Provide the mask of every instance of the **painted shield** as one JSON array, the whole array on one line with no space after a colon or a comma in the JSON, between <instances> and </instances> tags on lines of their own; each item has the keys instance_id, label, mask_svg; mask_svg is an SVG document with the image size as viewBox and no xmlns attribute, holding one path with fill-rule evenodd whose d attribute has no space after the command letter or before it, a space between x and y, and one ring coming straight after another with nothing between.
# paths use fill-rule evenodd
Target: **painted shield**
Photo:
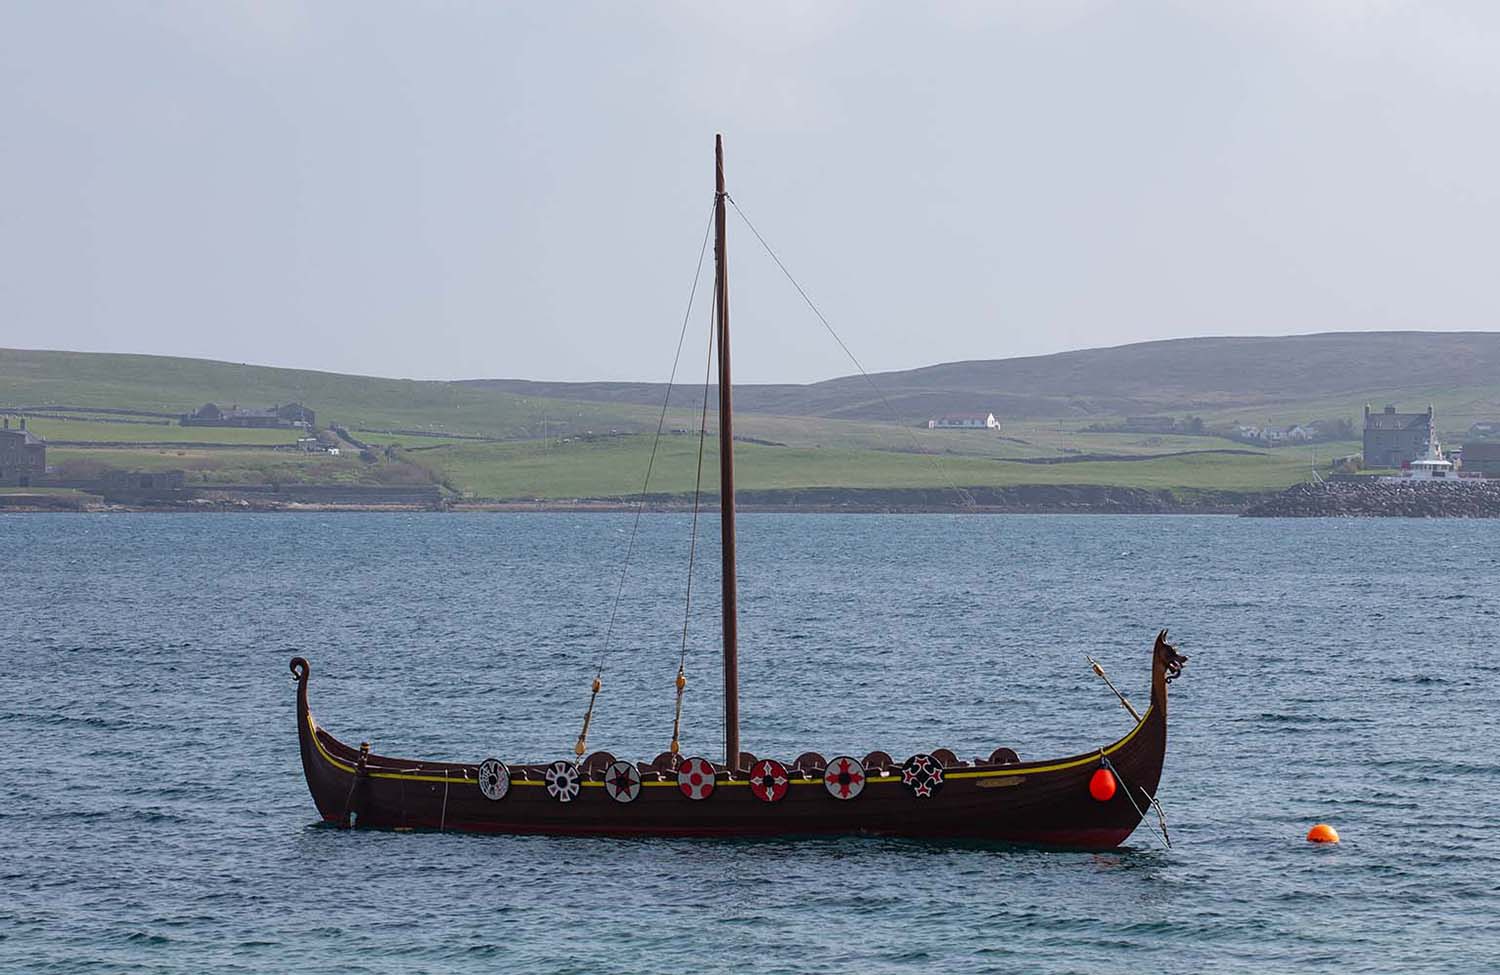
<instances>
[{"instance_id":1,"label":"painted shield","mask_svg":"<svg viewBox=\"0 0 1500 975\"><path fill-rule=\"evenodd\" d=\"M641 776L635 765L630 762L621 760L613 763L606 770L603 776L605 793L617 802L628 803L636 799L641 789Z\"/></svg>"},{"instance_id":2,"label":"painted shield","mask_svg":"<svg viewBox=\"0 0 1500 975\"><path fill-rule=\"evenodd\" d=\"M762 759L751 767L749 775L750 789L756 798L768 803L778 802L785 797L789 789L790 780L786 768L779 762L769 759Z\"/></svg>"},{"instance_id":3,"label":"painted shield","mask_svg":"<svg viewBox=\"0 0 1500 975\"><path fill-rule=\"evenodd\" d=\"M581 774L578 768L574 763L562 760L553 763L545 769L544 777L547 793L560 802L570 802L579 795Z\"/></svg>"},{"instance_id":4,"label":"painted shield","mask_svg":"<svg viewBox=\"0 0 1500 975\"><path fill-rule=\"evenodd\" d=\"M705 758L693 757L684 761L678 769L678 785L683 794L694 800L706 799L713 793L715 786L715 772L712 766Z\"/></svg>"},{"instance_id":5,"label":"painted shield","mask_svg":"<svg viewBox=\"0 0 1500 975\"><path fill-rule=\"evenodd\" d=\"M506 765L495 758L486 758L478 767L479 790L488 800L502 800L508 793L510 786L510 774Z\"/></svg>"},{"instance_id":6,"label":"painted shield","mask_svg":"<svg viewBox=\"0 0 1500 975\"><path fill-rule=\"evenodd\" d=\"M915 797L924 798L932 797L941 789L943 782L943 770L941 764L929 754L917 754L908 759L902 766L902 784L908 788Z\"/></svg>"},{"instance_id":7,"label":"painted shield","mask_svg":"<svg viewBox=\"0 0 1500 975\"><path fill-rule=\"evenodd\" d=\"M848 800L857 797L863 790L866 779L865 769L861 762L848 756L838 756L829 761L824 773L824 784L830 795L839 800Z\"/></svg>"}]
</instances>

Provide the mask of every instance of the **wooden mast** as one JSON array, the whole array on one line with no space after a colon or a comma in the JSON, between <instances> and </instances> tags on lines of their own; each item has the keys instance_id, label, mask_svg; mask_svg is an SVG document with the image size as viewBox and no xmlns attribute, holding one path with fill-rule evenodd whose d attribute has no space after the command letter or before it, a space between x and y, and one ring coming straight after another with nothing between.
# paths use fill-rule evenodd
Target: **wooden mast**
<instances>
[{"instance_id":1,"label":"wooden mast","mask_svg":"<svg viewBox=\"0 0 1500 975\"><path fill-rule=\"evenodd\" d=\"M738 705L737 618L736 544L730 348L725 213L725 186L721 135L716 135L715 146L716 178L715 216L715 294L718 355L722 600L725 741L725 763L731 771L738 770L740 755Z\"/></svg>"}]
</instances>

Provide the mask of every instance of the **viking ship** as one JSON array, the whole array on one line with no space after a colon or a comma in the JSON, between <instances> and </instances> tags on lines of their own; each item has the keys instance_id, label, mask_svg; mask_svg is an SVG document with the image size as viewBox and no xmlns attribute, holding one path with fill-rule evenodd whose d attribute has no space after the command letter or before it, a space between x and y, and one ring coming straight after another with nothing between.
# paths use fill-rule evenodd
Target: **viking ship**
<instances>
[{"instance_id":1,"label":"viking ship","mask_svg":"<svg viewBox=\"0 0 1500 975\"><path fill-rule=\"evenodd\" d=\"M808 751L786 762L741 751L739 738L734 476L723 151L716 137L714 217L714 334L718 366L724 760L680 755L675 729L672 748L649 762L630 762L603 751L584 754L593 697L572 760L510 765L495 757L462 764L375 755L367 742L352 748L318 725L309 708L310 663L302 657L292 659L300 752L308 786L321 819L343 828L458 830L487 833L747 837L849 834L989 840L1051 847L1105 849L1122 845L1154 805L1166 754L1168 686L1187 660L1159 632L1152 651L1149 707L1141 715L1120 695L1135 724L1121 739L1059 760L1023 761L1008 747L965 762L943 747L898 761L884 751L827 757ZM677 682L679 719L683 679L680 668Z\"/></svg>"}]
</instances>

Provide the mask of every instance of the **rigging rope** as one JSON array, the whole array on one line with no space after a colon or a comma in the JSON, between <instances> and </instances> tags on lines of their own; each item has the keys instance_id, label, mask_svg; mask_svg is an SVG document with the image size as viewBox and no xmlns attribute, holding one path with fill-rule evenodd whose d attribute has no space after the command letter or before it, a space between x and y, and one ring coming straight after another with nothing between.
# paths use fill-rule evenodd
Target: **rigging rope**
<instances>
[{"instance_id":1,"label":"rigging rope","mask_svg":"<svg viewBox=\"0 0 1500 975\"><path fill-rule=\"evenodd\" d=\"M709 381L711 377L715 344L715 329L710 325L700 421L700 434L698 448L684 611L678 673L675 681L676 697L672 737L669 751L675 756L680 752L680 728L683 700L686 683L685 664L690 617L692 587L696 554L696 541L700 507L709 395ZM712 321L717 321L718 299L717 293L711 303Z\"/></svg>"},{"instance_id":2,"label":"rigging rope","mask_svg":"<svg viewBox=\"0 0 1500 975\"><path fill-rule=\"evenodd\" d=\"M588 732L597 698L602 686L602 674L612 638L630 564L636 544L641 517L669 406L671 394L700 280L708 242L713 225L713 206L711 205L674 357L641 489L637 499L632 527L603 646L600 652L582 728L574 749L576 755L582 756L585 750Z\"/></svg>"},{"instance_id":3,"label":"rigging rope","mask_svg":"<svg viewBox=\"0 0 1500 975\"><path fill-rule=\"evenodd\" d=\"M1107 769L1117 778L1141 821L1161 837L1166 847L1170 849L1172 845L1166 830L1166 821L1164 811L1156 797L1142 788L1141 793L1157 811L1162 826L1158 829L1146 820L1145 813L1132 795L1130 786L1125 781L1117 768L1101 750L1100 757L1102 766Z\"/></svg>"},{"instance_id":4,"label":"rigging rope","mask_svg":"<svg viewBox=\"0 0 1500 975\"><path fill-rule=\"evenodd\" d=\"M725 197L772 260L791 284L808 307L853 364L881 401L893 423L907 432L917 453L928 457L967 510L974 510L976 505L971 494L958 486L938 456L925 450L911 429L898 414L880 387L834 328L731 195L726 192Z\"/></svg>"}]
</instances>

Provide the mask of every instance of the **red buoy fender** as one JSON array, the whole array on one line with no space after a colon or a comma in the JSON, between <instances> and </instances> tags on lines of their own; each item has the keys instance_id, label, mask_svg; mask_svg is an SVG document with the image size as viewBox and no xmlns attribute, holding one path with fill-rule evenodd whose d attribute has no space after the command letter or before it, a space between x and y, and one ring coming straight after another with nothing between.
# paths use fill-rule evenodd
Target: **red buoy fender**
<instances>
[{"instance_id":1,"label":"red buoy fender","mask_svg":"<svg viewBox=\"0 0 1500 975\"><path fill-rule=\"evenodd\" d=\"M1090 779L1088 788L1093 799L1100 802L1106 802L1113 798L1117 789L1117 781L1115 776L1108 768L1100 767L1095 771Z\"/></svg>"}]
</instances>

